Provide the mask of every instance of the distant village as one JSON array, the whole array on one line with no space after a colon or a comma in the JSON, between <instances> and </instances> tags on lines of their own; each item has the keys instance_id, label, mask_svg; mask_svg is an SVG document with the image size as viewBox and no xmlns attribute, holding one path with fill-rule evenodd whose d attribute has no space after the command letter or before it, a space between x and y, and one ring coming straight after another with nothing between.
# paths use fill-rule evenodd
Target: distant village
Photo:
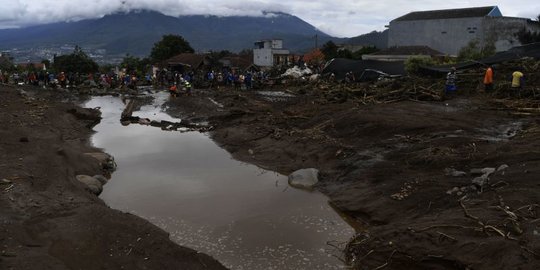
<instances>
[{"instance_id":1,"label":"distant village","mask_svg":"<svg viewBox=\"0 0 540 270\"><path fill-rule=\"evenodd\" d=\"M178 81L179 76L184 80L203 82L211 79L227 85L234 85L239 79L243 85L247 76L249 82L248 89L255 79L260 82L271 76L282 75L285 70L294 66L309 68L309 74L321 74L328 61L337 58L342 58L358 60L362 69L345 67L329 72L338 79L360 80L364 70L372 70L395 75L403 75L407 72L404 62L412 58L425 58L428 64L445 63L468 60L475 60L522 45L527 38L537 37L540 32L540 22L525 18L505 17L497 6L411 12L393 20L388 25L388 48L378 48L368 45L335 44L330 41L303 54L294 54L287 49L286 40L276 38L255 41L252 49L236 53L226 51L220 52L198 53L188 50L169 56L165 59L141 59L127 55L122 58L114 58L106 57L106 50L96 50L86 51L77 46L65 45L58 48L22 50L15 49L0 54L0 66L3 83L23 83L41 85L75 86L85 82L97 86L109 87L114 86L131 86L135 84L157 84L167 85ZM72 69L58 64L57 59L77 51L84 54L82 58L100 65L93 70ZM20 59L23 54L37 55L44 60L37 62L28 61L21 63L15 63L14 59ZM392 68L384 68L389 65L380 62L395 63Z\"/></svg>"}]
</instances>

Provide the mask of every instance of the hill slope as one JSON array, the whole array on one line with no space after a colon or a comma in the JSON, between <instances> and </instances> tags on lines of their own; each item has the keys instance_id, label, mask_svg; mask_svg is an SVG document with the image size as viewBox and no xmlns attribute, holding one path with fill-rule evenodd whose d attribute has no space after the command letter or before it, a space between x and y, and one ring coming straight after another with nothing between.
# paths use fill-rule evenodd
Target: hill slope
<instances>
[{"instance_id":1,"label":"hill slope","mask_svg":"<svg viewBox=\"0 0 540 270\"><path fill-rule=\"evenodd\" d=\"M66 44L78 45L86 49L105 49L107 55L123 55L127 53L137 56L147 56L155 42L159 41L164 34L177 34L183 36L192 46L196 51L221 50L239 51L252 48L253 42L259 39L279 38L284 40L284 46L292 51L301 51L314 47L314 37L317 33L320 42L325 42L329 40L338 40L320 31L298 17L282 13L276 13L266 17L249 17L245 16L225 17L196 15L190 16L173 17L152 11L138 11L127 13L117 13L97 19L82 20L77 22L64 22L35 26L19 29L10 29L0 30L0 49L25 48L39 48L59 46Z\"/></svg>"}]
</instances>

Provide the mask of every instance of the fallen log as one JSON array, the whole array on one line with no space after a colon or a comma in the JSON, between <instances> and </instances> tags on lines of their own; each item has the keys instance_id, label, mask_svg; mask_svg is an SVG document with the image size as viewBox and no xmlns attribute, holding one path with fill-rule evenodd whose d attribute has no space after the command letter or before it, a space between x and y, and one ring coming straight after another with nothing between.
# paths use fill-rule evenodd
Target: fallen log
<instances>
[{"instance_id":1,"label":"fallen log","mask_svg":"<svg viewBox=\"0 0 540 270\"><path fill-rule=\"evenodd\" d=\"M130 100L123 111L121 115L121 121L124 120L129 120L130 117L132 117L133 111L135 107L135 100L133 99L131 100Z\"/></svg>"}]
</instances>

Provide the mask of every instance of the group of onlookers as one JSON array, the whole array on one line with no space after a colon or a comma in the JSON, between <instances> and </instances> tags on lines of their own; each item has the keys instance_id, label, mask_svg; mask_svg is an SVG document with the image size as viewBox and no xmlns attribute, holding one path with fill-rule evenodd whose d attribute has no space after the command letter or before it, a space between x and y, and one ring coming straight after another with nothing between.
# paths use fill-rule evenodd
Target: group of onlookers
<instances>
[{"instance_id":1,"label":"group of onlookers","mask_svg":"<svg viewBox=\"0 0 540 270\"><path fill-rule=\"evenodd\" d=\"M511 75L510 84L510 88L507 92L508 95L520 95L523 90L525 82L525 77L523 73L517 68ZM447 74L446 79L445 89L444 94L453 94L458 90L456 85L457 79L456 68L453 66ZM494 72L492 66L486 66L482 82L484 86L484 91L487 93L493 92L494 88Z\"/></svg>"}]
</instances>

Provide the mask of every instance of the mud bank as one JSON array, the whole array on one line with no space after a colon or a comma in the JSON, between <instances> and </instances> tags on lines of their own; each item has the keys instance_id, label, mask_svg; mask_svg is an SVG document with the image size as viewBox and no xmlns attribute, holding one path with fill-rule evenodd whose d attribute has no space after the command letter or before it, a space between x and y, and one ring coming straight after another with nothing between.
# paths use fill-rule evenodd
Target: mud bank
<instances>
[{"instance_id":1,"label":"mud bank","mask_svg":"<svg viewBox=\"0 0 540 270\"><path fill-rule=\"evenodd\" d=\"M56 92L38 89L16 87L0 86L0 121L2 128L0 132L0 205L0 269L225 269L220 263L208 256L193 250L181 247L170 241L167 233L139 217L110 209L81 183L77 181L74 176L103 174L103 167L98 161L85 153L102 151L90 146L89 138L92 133L91 127L96 124L96 116L85 117L85 111L71 104L58 102L63 98Z\"/></svg>"},{"instance_id":2,"label":"mud bank","mask_svg":"<svg viewBox=\"0 0 540 270\"><path fill-rule=\"evenodd\" d=\"M349 244L345 251L349 266L358 269L533 269L540 265L540 246L537 210L540 197L537 180L540 170L540 130L538 118L534 116L519 116L502 110L494 98L481 94L457 97L443 102L406 101L376 104L363 104L350 99L333 102L316 90L288 95L277 100L256 92L220 91L199 91L195 95L171 100L169 112L194 121L208 121L215 127L211 137L240 160L286 174L301 168L318 168L323 178L316 188L330 197L332 204L341 211L348 213L356 224L362 224L363 228ZM288 89L287 93L295 93L294 89ZM483 168L490 173L481 173Z\"/></svg>"}]
</instances>

